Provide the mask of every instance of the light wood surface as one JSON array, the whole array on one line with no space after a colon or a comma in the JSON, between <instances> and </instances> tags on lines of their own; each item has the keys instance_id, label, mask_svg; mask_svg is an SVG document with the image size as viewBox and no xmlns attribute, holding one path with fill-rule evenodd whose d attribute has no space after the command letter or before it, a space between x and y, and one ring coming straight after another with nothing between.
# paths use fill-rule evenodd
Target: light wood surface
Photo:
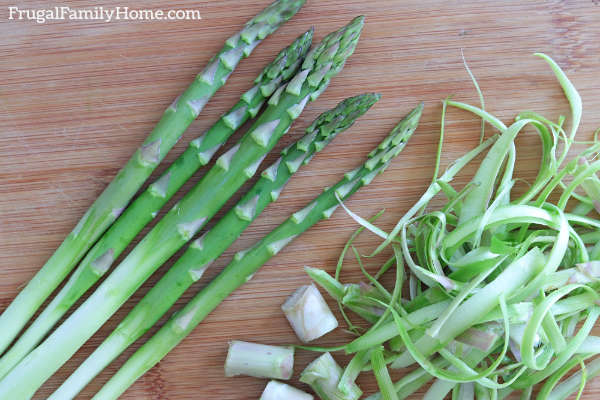
<instances>
[{"instance_id":1,"label":"light wood surface","mask_svg":"<svg viewBox=\"0 0 600 400\"><path fill-rule=\"evenodd\" d=\"M277 203L271 205L193 288L175 306L179 308L229 261L233 253L250 245L350 169L360 164L366 154L411 107L424 100L426 105L422 121L409 146L387 171L347 202L352 209L365 217L387 209L379 224L388 230L429 184L439 129L440 100L451 94L458 100L476 103L478 99L462 64L461 48L483 90L487 108L508 123L519 110L534 109L553 119L568 112L567 102L547 65L531 54L536 51L548 52L565 70L581 93L585 109L579 139L589 139L600 123L600 7L597 1L489 1L309 0L297 16L259 46L250 58L243 61L226 86L216 95L153 176L157 176L192 139L212 124L251 84L250 80L284 46L313 24L317 41L358 14L366 15L366 25L354 56L318 101L309 105L277 150L296 139L313 118L345 97L368 91L382 92L382 100L350 130L342 135L295 176ZM5 308L21 288L42 265L155 124L164 109L240 25L268 4L268 0L238 1L181 0L171 3L147 0L139 1L102 1L104 7L200 9L202 21L49 22L45 24L7 20L7 2L0 2L0 277L0 310ZM224 379L223 365L229 340L238 339L274 344L298 342L279 307L292 290L309 281L300 267L310 265L333 270L339 251L357 225L340 210L330 220L319 223L265 265L256 277L219 306L184 342L126 392L124 399L258 399L266 381L243 377ZM40 390L35 398L46 398L73 369L97 346L170 265L175 257L145 283L132 299L62 368ZM451 109L443 156L445 164L478 143L479 123L466 113ZM529 130L518 139L518 176L531 180L537 169L539 142L535 134ZM87 387L81 398L90 398L147 336L133 346ZM297 380L299 373L316 354L298 350L292 383L306 390ZM341 328L316 343L323 345L341 344L351 338ZM360 280L358 268L349 258L343 277L347 282ZM380 241L367 233L359 238L358 247L365 253ZM373 376L365 372L358 381L367 394L376 390ZM589 384L583 399L600 397L600 379ZM47 8L48 2L25 1L20 8ZM70 7L93 7L92 1L70 1ZM368 261L368 268L375 269L382 257ZM200 171L181 193L202 176ZM347 362L347 357L336 354L338 362ZM466 182L470 174L464 174L457 182ZM393 371L395 380L405 371ZM276 158L274 151L264 165ZM411 398L422 398L422 391Z\"/></svg>"}]
</instances>

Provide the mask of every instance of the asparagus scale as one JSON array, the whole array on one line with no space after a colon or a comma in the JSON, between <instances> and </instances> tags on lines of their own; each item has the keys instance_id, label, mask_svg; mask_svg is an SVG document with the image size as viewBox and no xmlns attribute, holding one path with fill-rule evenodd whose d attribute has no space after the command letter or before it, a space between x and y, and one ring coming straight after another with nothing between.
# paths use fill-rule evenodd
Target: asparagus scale
<instances>
[{"instance_id":1,"label":"asparagus scale","mask_svg":"<svg viewBox=\"0 0 600 400\"><path fill-rule=\"evenodd\" d=\"M157 363L180 342L213 310L236 289L249 280L265 263L306 230L322 219L329 218L339 205L339 201L347 199L361 187L370 183L376 175L383 172L394 158L401 152L417 126L423 108L421 104L413 110L398 124L384 141L370 153L366 162L360 167L345 174L343 179L323 193L305 207L296 212L252 247L238 254L213 281L203 289L185 306L168 320L163 327L133 354L93 399L98 400L115 399L148 370Z\"/></svg>"},{"instance_id":2,"label":"asparagus scale","mask_svg":"<svg viewBox=\"0 0 600 400\"><path fill-rule=\"evenodd\" d=\"M210 230L194 241L176 262L125 318L102 344L97 348L53 394L50 399L73 398L99 373L123 351L152 327L188 288L203 275L205 271L239 236L264 209L269 204L277 199L282 189L301 165L309 162L315 153L321 150L338 134L347 129L381 97L377 94L364 94L344 100L334 108L323 113L307 128L304 136L285 150L279 159L272 165L263 171L259 180L227 214Z\"/></svg>"},{"instance_id":3,"label":"asparagus scale","mask_svg":"<svg viewBox=\"0 0 600 400\"><path fill-rule=\"evenodd\" d=\"M283 49L271 63L267 65L254 82L255 86L242 95L240 100L200 137L192 141L188 147L180 156L161 176L130 204L121 216L109 229L86 255L66 284L39 316L0 360L0 379L35 347L77 300L107 272L114 261L135 237L155 216L162 207L199 168L207 164L218 150L238 128L250 118L257 115L266 98L295 74L308 50L312 41L313 30L311 29L300 36L289 46Z\"/></svg>"},{"instance_id":4,"label":"asparagus scale","mask_svg":"<svg viewBox=\"0 0 600 400\"><path fill-rule=\"evenodd\" d=\"M29 398L60 366L66 362L139 287L155 270L196 234L243 183L253 176L265 156L288 130L292 123L300 114L310 99L316 99L325 89L331 80L343 67L347 58L353 53L363 25L364 17L358 17L345 27L329 35L314 49L309 52L302 65L302 71L296 74L284 88L274 92L269 105L239 142L220 157L216 163L190 192L168 212L115 269L90 297L43 342L10 371L0 382L0 399L16 400Z\"/></svg>"},{"instance_id":5,"label":"asparagus scale","mask_svg":"<svg viewBox=\"0 0 600 400\"><path fill-rule=\"evenodd\" d=\"M112 181L87 211L75 227L51 257L0 316L0 354L2 354L44 301L58 286L105 230L118 218L134 195L200 112L215 92L223 86L241 59L247 57L260 42L290 18L301 8L305 0L277 0L248 22L241 31L229 39L224 46L190 85L166 110L158 123L146 139ZM98 263L102 264L113 257L109 251Z\"/></svg>"}]
</instances>

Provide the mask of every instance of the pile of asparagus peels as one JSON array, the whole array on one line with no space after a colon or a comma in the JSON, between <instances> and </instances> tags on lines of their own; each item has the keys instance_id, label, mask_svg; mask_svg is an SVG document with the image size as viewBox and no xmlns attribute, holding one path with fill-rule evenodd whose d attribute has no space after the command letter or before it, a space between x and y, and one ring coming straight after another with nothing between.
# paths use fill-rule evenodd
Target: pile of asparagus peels
<instances>
[{"instance_id":1,"label":"pile of asparagus peels","mask_svg":"<svg viewBox=\"0 0 600 400\"><path fill-rule=\"evenodd\" d=\"M307 105L319 97L352 54L360 36L364 18L358 17L311 48L313 30L308 30L281 51L254 81L255 85L240 97L239 101L199 138L191 141L188 148L144 191L134 196L217 90L223 86L242 58L248 57L259 43L295 14L305 0L277 0L252 19L237 33L231 37L192 83L165 111L157 125L46 263L0 316L0 400L29 399L127 300L151 275L177 251L187 244L185 252L109 336L52 395L51 399L72 399L100 372L158 321L176 301L239 236L269 203L274 202L293 174L340 133L347 129L379 99L378 94L365 94L349 98L319 116L300 139L282 151L281 156L274 164L263 170L256 184L208 231L196 236L243 184L257 173L264 158L288 131ZM421 104L408 114L367 158L363 165L351 171L246 251L239 252L221 273L180 310L125 363L94 398L114 399L167 354L231 293L249 279L263 264L310 227L322 219L330 217L339 204L380 174L402 150L418 124L422 108ZM249 119L253 122L241 139L220 156L202 178L145 236L118 265L112 265L130 243L192 175L205 166L234 133ZM28 327L22 330L46 300L68 276L66 283ZM84 294L87 299L58 326L59 321ZM87 292L105 274L109 274L93 293Z\"/></svg>"}]
</instances>

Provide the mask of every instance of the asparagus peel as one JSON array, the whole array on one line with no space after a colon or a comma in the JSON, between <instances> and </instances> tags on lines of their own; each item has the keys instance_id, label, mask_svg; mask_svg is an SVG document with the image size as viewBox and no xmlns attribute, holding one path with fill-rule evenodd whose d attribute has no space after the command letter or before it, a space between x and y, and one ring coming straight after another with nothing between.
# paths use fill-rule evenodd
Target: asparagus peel
<instances>
[{"instance_id":1,"label":"asparagus peel","mask_svg":"<svg viewBox=\"0 0 600 400\"><path fill-rule=\"evenodd\" d=\"M401 152L417 125L422 111L422 104L408 114L382 143L371 152L366 162L360 167L344 175L343 179L323 193L305 207L293 214L285 221L253 246L234 258L217 277L204 288L185 306L171 317L160 330L135 352L108 382L94 398L95 400L108 399L115 399L129 387L136 380L157 363L180 342L213 310L236 289L253 277L260 267L298 236L322 219L329 218L342 201L348 198L361 187L371 182L377 174L382 173L394 158Z\"/></svg>"},{"instance_id":2,"label":"asparagus peel","mask_svg":"<svg viewBox=\"0 0 600 400\"><path fill-rule=\"evenodd\" d=\"M130 204L121 216L100 239L88 253L65 285L28 329L21 336L0 360L0 379L36 346L76 301L107 272L115 259L124 251L126 247L163 206L198 169L207 164L215 153L242 124L256 115L266 99L278 87L274 84L284 84L293 76L309 49L313 33L311 29L299 37L289 46L283 49L273 61L265 67L255 81L255 86L242 95L240 100L200 137L192 141L188 147L181 155L161 176Z\"/></svg>"},{"instance_id":3,"label":"asparagus peel","mask_svg":"<svg viewBox=\"0 0 600 400\"><path fill-rule=\"evenodd\" d=\"M44 301L57 287L99 237L120 215L136 192L182 135L185 130L198 115L210 98L224 84L241 59L248 56L260 42L295 14L306 0L277 0L248 22L240 32L228 39L225 45L193 82L166 110L158 123L146 139L112 181L87 211L75 227L51 257L0 316L0 354L2 354ZM113 257L109 251L100 262L100 268Z\"/></svg>"},{"instance_id":4,"label":"asparagus peel","mask_svg":"<svg viewBox=\"0 0 600 400\"><path fill-rule=\"evenodd\" d=\"M155 270L196 234L242 184L254 175L264 157L288 130L292 123L300 114L310 99L316 99L325 89L331 80L343 67L346 60L353 52L363 25L363 17L358 17L345 27L329 35L314 49L307 56L302 65L302 71L295 75L276 99L269 105L239 142L220 157L216 163L190 192L167 213L117 267L92 295L43 342L10 371L0 382L0 399L27 399L99 329L102 325L139 287Z\"/></svg>"},{"instance_id":5,"label":"asparagus peel","mask_svg":"<svg viewBox=\"0 0 600 400\"><path fill-rule=\"evenodd\" d=\"M305 163L337 135L348 128L380 98L377 94L365 94L344 100L334 108L323 113L306 129L306 134L287 149L275 163L264 171L258 181L243 197L214 227L192 243L186 251L125 318L102 344L97 348L53 394L50 399L72 398L124 350L153 326L187 289L202 276L208 266L222 254L266 207L270 203L276 200L280 192L296 170L298 161Z\"/></svg>"}]
</instances>

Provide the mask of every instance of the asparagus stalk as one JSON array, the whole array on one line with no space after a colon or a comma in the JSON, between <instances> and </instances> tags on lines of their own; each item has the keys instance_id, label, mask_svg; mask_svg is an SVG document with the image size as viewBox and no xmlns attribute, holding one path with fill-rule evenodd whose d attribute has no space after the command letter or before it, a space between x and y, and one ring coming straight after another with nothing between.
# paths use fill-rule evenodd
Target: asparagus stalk
<instances>
[{"instance_id":1,"label":"asparagus stalk","mask_svg":"<svg viewBox=\"0 0 600 400\"><path fill-rule=\"evenodd\" d=\"M113 262L134 238L154 217L162 207L199 168L207 164L216 152L238 128L250 118L256 116L266 98L276 90L278 85L286 82L294 75L310 46L313 30L311 29L296 39L292 44L281 51L274 61L267 65L255 81L256 85L243 95L240 100L200 137L192 141L189 146L175 162L146 191L139 195L87 254L66 284L39 316L0 360L0 378L7 374L11 369L37 345L75 302L107 272Z\"/></svg>"},{"instance_id":2,"label":"asparagus stalk","mask_svg":"<svg viewBox=\"0 0 600 400\"><path fill-rule=\"evenodd\" d=\"M223 47L194 81L166 110L157 125L104 191L87 211L76 226L51 257L0 316L0 353L1 355L44 301L57 287L104 231L115 221L144 182L178 140L189 125L198 115L210 98L226 81L241 59L248 56L260 42L295 14L306 0L277 0L248 22L241 31L229 39Z\"/></svg>"},{"instance_id":3,"label":"asparagus stalk","mask_svg":"<svg viewBox=\"0 0 600 400\"><path fill-rule=\"evenodd\" d=\"M255 173L264 157L274 146L300 114L309 100L315 99L324 91L331 79L342 69L346 59L353 53L363 24L363 17L358 17L345 27L329 35L307 55L300 72L282 89L273 94L269 105L240 141L217 160L216 164L186 196L167 213L88 299L60 326L43 342L10 371L0 383L0 399L7 396L15 400L28 398L120 307L155 270L197 233L237 189Z\"/></svg>"},{"instance_id":4,"label":"asparagus stalk","mask_svg":"<svg viewBox=\"0 0 600 400\"><path fill-rule=\"evenodd\" d=\"M73 398L101 371L124 350L153 326L176 301L204 272L206 268L224 252L265 208L268 204L276 200L280 192L298 166L298 162L306 162L338 134L351 126L356 119L370 108L381 96L373 94L366 94L344 100L333 109L321 114L307 129L305 135L288 149L284 153L273 165L265 170L255 185L213 228L191 244L182 256L134 308L104 342L100 345L52 395L51 399ZM255 207L253 214L248 212L248 205Z\"/></svg>"},{"instance_id":5,"label":"asparagus stalk","mask_svg":"<svg viewBox=\"0 0 600 400\"><path fill-rule=\"evenodd\" d=\"M269 378L285 380L290 379L293 373L294 355L294 348L290 346L286 347L265 345L241 341L232 341L229 345L228 353L225 365L225 376L230 377L238 375L247 375L262 378Z\"/></svg>"},{"instance_id":6,"label":"asparagus stalk","mask_svg":"<svg viewBox=\"0 0 600 400\"><path fill-rule=\"evenodd\" d=\"M589 381L594 377L600 375L600 359L597 358L585 365L585 371L579 370L553 388L547 388L552 391L545 393L548 400L562 400L566 399L580 388L582 384L582 375L585 375L584 382ZM551 382L555 384L557 382Z\"/></svg>"},{"instance_id":7,"label":"asparagus stalk","mask_svg":"<svg viewBox=\"0 0 600 400\"><path fill-rule=\"evenodd\" d=\"M358 168L345 174L344 178L332 187L327 189L319 196L305 207L295 213L251 248L238 254L222 272L190 301L184 308L179 311L153 336L142 346L133 355L96 395L93 399L115 399L122 393L137 379L157 363L182 340L213 310L228 296L252 277L257 270L272 257L278 253L295 238L322 219L329 218L339 205L338 199L343 200L348 198L361 187L371 182L376 175L384 171L394 157L400 153L417 126L422 110L421 105L416 108L396 126L389 136L375 149L371 152L365 164Z\"/></svg>"},{"instance_id":8,"label":"asparagus stalk","mask_svg":"<svg viewBox=\"0 0 600 400\"><path fill-rule=\"evenodd\" d=\"M357 353L348 363L344 369L339 379L337 386L337 390L342 394L349 397L355 389L356 384L355 382L365 366L367 365L371 356L371 350L366 350Z\"/></svg>"}]
</instances>

